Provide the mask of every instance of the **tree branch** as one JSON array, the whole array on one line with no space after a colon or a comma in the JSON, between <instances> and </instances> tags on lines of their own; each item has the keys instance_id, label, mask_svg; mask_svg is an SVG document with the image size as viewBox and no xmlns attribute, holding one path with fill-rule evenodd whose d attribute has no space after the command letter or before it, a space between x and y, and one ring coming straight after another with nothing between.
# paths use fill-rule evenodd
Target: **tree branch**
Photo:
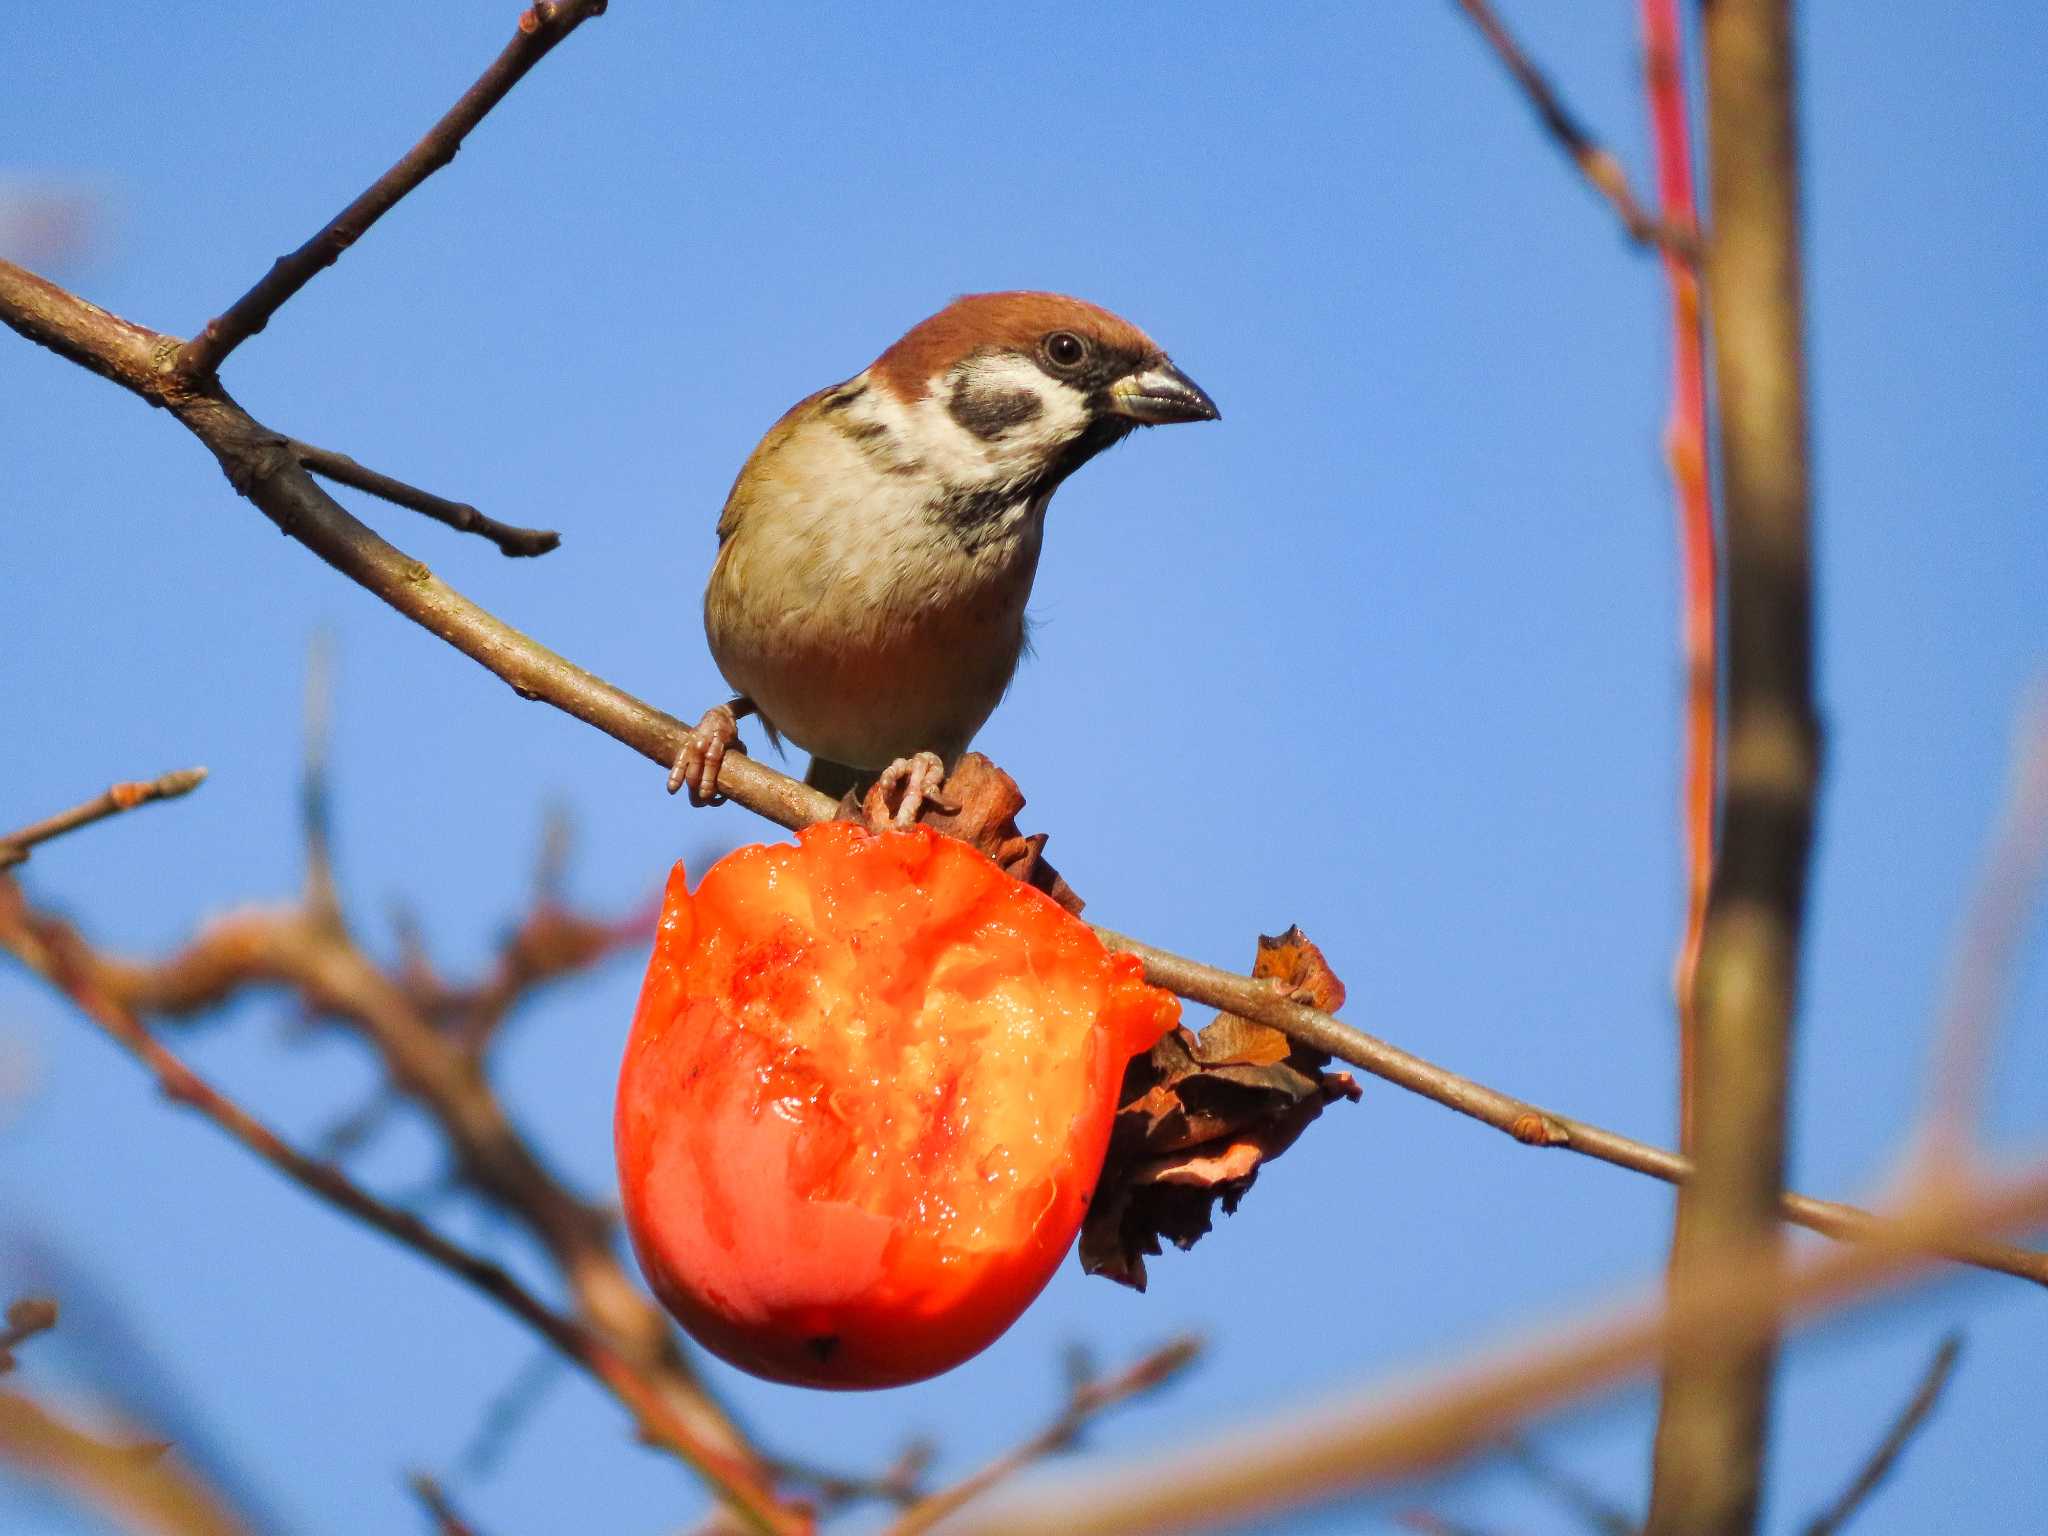
<instances>
[{"instance_id":1,"label":"tree branch","mask_svg":"<svg viewBox=\"0 0 2048 1536\"><path fill-rule=\"evenodd\" d=\"M1755 1255L1735 1256L1706 1283L1652 1311L1603 1308L1590 1324L1552 1330L1512 1352L1434 1370L1411 1385L1312 1406L1254 1424L1238 1424L1132 1466L1030 1482L977 1511L968 1529L981 1536L1171 1536L1277 1517L1436 1470L1497 1445L1503 1435L1639 1375L1672 1353L1720 1354L1773 1334L1788 1320L1812 1319L1900 1288L1925 1272L1931 1247L1963 1233L2030 1230L2048 1222L2048 1161L2038 1161L2012 1177L1918 1197L1885 1218L1887 1239L1852 1248L1823 1250L1783 1269L1755 1263Z\"/></svg>"},{"instance_id":2,"label":"tree branch","mask_svg":"<svg viewBox=\"0 0 2048 1536\"><path fill-rule=\"evenodd\" d=\"M1200 1340L1185 1335L1157 1348L1114 1377L1104 1380L1076 1379L1061 1412L1043 1430L950 1487L920 1499L887 1528L885 1536L920 1536L1002 1481L1047 1456L1073 1448L1090 1421L1125 1402L1163 1386L1187 1369L1200 1354Z\"/></svg>"},{"instance_id":3,"label":"tree branch","mask_svg":"<svg viewBox=\"0 0 2048 1536\"><path fill-rule=\"evenodd\" d=\"M0 319L20 334L174 412L215 454L233 484L280 528L353 580L493 673L523 699L548 703L630 747L666 771L689 734L685 724L564 659L471 602L361 523L324 492L290 453L286 440L254 421L215 385L198 394L166 385L155 359L175 351L176 340L132 325L9 263L0 260ZM1097 927L1104 943L1140 957L1151 983L1273 1027L1374 1074L1538 1146L1559 1146L1676 1184L1691 1176L1687 1160L1610 1131L1554 1114L1446 1070L1249 979ZM744 754L728 753L716 789L728 798L780 826L797 828L838 815L833 799ZM1874 1236L1880 1223L1866 1211L1801 1196L1786 1198L1785 1217L1824 1234L1845 1239ZM2048 1285L2048 1255L1964 1238L1943 1250L1947 1257Z\"/></svg>"},{"instance_id":4,"label":"tree branch","mask_svg":"<svg viewBox=\"0 0 2048 1536\"><path fill-rule=\"evenodd\" d=\"M65 1420L25 1395L0 1391L0 1461L26 1477L58 1487L121 1521L128 1529L166 1536L250 1536L250 1530L215 1492L170 1457L148 1454L148 1449L108 1443Z\"/></svg>"},{"instance_id":5,"label":"tree branch","mask_svg":"<svg viewBox=\"0 0 2048 1536\"><path fill-rule=\"evenodd\" d=\"M2017 964L2035 895L2048 869L2048 689L2032 702L2017 724L2003 806L1956 947L1937 1031L1913 1177L1937 1179L1955 1177L1979 1152L1981 1119L2000 1009L2018 973Z\"/></svg>"},{"instance_id":6,"label":"tree branch","mask_svg":"<svg viewBox=\"0 0 2048 1536\"><path fill-rule=\"evenodd\" d=\"M478 1536L477 1530L456 1508L437 1479L423 1472L415 1472L408 1477L408 1486L432 1523L436 1536Z\"/></svg>"},{"instance_id":7,"label":"tree branch","mask_svg":"<svg viewBox=\"0 0 2048 1536\"><path fill-rule=\"evenodd\" d=\"M633 1413L650 1439L676 1453L757 1529L774 1532L800 1532L807 1524L777 1502L747 1461L710 1439L597 1330L548 1308L499 1266L461 1249L411 1214L391 1207L362 1189L338 1169L301 1154L268 1127L195 1074L148 1031L135 1007L109 988L104 967L67 925L31 911L12 880L0 880L0 945L65 993L100 1029L150 1069L168 1098L198 1111L257 1156L326 1203L388 1235L491 1298L577 1363Z\"/></svg>"},{"instance_id":8,"label":"tree branch","mask_svg":"<svg viewBox=\"0 0 2048 1536\"><path fill-rule=\"evenodd\" d=\"M1459 4L1521 88L1551 138L1575 164L1589 184L1611 205L1630 238L1639 244L1656 246L1687 263L1697 258L1697 234L1693 228L1661 220L1646 212L1631 190L1619 161L1587 132L1504 26L1487 0L1458 0Z\"/></svg>"},{"instance_id":9,"label":"tree branch","mask_svg":"<svg viewBox=\"0 0 2048 1536\"><path fill-rule=\"evenodd\" d=\"M0 1374L11 1370L15 1363L12 1351L28 1340L55 1327L58 1320L59 1311L57 1303L49 1297L24 1296L11 1303L6 1310L4 1326L0 1326Z\"/></svg>"},{"instance_id":10,"label":"tree branch","mask_svg":"<svg viewBox=\"0 0 2048 1536\"><path fill-rule=\"evenodd\" d=\"M493 520L471 504L449 500L368 468L345 454L319 448L294 439L289 445L299 460L312 473L422 514L459 531L476 534L493 542L507 557L537 557L558 548L561 539L557 531L521 527Z\"/></svg>"},{"instance_id":11,"label":"tree branch","mask_svg":"<svg viewBox=\"0 0 2048 1536\"><path fill-rule=\"evenodd\" d=\"M1708 473L1707 389L1699 276L1695 262L1665 251L1664 264L1671 307L1671 398L1664 443L1677 504L1681 578L1681 648L1684 670L1684 736L1681 807L1686 879L1684 920L1673 974L1680 1048L1680 1151L1691 1153L1691 1079L1695 1048L1695 983L1713 867L1719 737L1717 713L1717 568L1714 516ZM1645 67L1660 208L1667 225L1698 229L1678 0L1642 0Z\"/></svg>"},{"instance_id":12,"label":"tree branch","mask_svg":"<svg viewBox=\"0 0 2048 1536\"><path fill-rule=\"evenodd\" d=\"M155 801L180 797L197 788L207 777L207 769L198 767L167 773L153 780L118 782L89 801L8 834L0 834L0 871L25 862L36 845L93 823Z\"/></svg>"},{"instance_id":13,"label":"tree branch","mask_svg":"<svg viewBox=\"0 0 2048 1536\"><path fill-rule=\"evenodd\" d=\"M277 260L261 280L176 353L170 368L182 382L197 383L208 380L240 342L263 330L278 309L367 232L372 225L429 176L452 161L466 136L542 58L581 24L604 11L608 0L539 0L520 16L517 33L487 70L400 160L305 244Z\"/></svg>"},{"instance_id":14,"label":"tree branch","mask_svg":"<svg viewBox=\"0 0 2048 1536\"><path fill-rule=\"evenodd\" d=\"M1960 1356L1962 1335L1952 1332L1939 1345L1914 1393L1842 1495L1806 1525L1802 1536L1836 1536L1890 1473L1901 1455L1932 1414Z\"/></svg>"},{"instance_id":15,"label":"tree branch","mask_svg":"<svg viewBox=\"0 0 2048 1536\"><path fill-rule=\"evenodd\" d=\"M1732 1252L1769 1268L1782 1196L1788 1075L1820 741L1812 694L1810 572L1797 148L1789 0L1717 0L1704 10L1712 220L1705 264L1718 386L1718 435L1727 561L1727 739L1720 837L1696 979L1696 1055L1690 1091L1696 1174L1681 1196L1672 1249L1671 1292L1677 1305ZM1666 1367L1654 1458L1649 1536L1742 1536L1754 1528L1761 1493L1776 1349L1767 1330L1743 1347L1685 1353Z\"/></svg>"},{"instance_id":16,"label":"tree branch","mask_svg":"<svg viewBox=\"0 0 2048 1536\"><path fill-rule=\"evenodd\" d=\"M103 955L66 923L30 908L11 882L0 883L0 949L12 950L31 969L135 1017L185 1017L220 1006L247 990L266 985L289 987L313 1014L345 1022L373 1046L394 1088L428 1113L449 1147L461 1180L531 1235L562 1274L584 1323L601 1333L663 1397L696 1437L740 1462L758 1461L726 1413L706 1393L676 1345L668 1320L626 1273L613 1249L613 1217L567 1188L511 1123L469 1045L422 1015L404 987L368 960L338 917L311 905L274 909L246 908L207 927L190 945L159 964L134 964ZM61 974L37 956L63 955Z\"/></svg>"}]
</instances>

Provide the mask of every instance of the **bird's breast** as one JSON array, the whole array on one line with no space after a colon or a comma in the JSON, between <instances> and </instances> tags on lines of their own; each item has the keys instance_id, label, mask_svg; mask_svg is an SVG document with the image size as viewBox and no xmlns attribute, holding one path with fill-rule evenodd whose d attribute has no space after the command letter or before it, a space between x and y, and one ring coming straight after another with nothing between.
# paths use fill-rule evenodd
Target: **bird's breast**
<instances>
[{"instance_id":1,"label":"bird's breast","mask_svg":"<svg viewBox=\"0 0 2048 1536\"><path fill-rule=\"evenodd\" d=\"M715 565L705 604L707 630L721 671L780 730L808 751L857 767L876 768L901 755L928 749L950 758L961 752L1000 700L1024 647L1026 607L1039 553L1043 500L989 501L967 508L962 494L911 475L884 472L840 433L811 448L807 466L773 465L750 486Z\"/></svg>"}]
</instances>

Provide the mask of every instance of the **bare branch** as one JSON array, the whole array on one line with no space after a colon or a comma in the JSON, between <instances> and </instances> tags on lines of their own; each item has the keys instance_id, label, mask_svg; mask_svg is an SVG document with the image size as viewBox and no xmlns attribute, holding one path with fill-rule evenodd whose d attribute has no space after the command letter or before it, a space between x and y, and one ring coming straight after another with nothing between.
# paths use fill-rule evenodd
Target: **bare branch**
<instances>
[{"instance_id":1,"label":"bare branch","mask_svg":"<svg viewBox=\"0 0 2048 1536\"><path fill-rule=\"evenodd\" d=\"M2017 724L2004 803L1959 940L1935 1043L1928 1102L1919 1136L1917 1177L1954 1177L1975 1153L1997 1019L2014 980L2032 903L2048 868L2048 688L2042 689Z\"/></svg>"},{"instance_id":2,"label":"bare branch","mask_svg":"<svg viewBox=\"0 0 2048 1536\"><path fill-rule=\"evenodd\" d=\"M489 517L470 504L449 500L363 466L348 455L292 440L289 447L311 473L420 513L461 532L472 533L492 541L507 557L536 557L552 551L561 544L557 531L508 525Z\"/></svg>"},{"instance_id":3,"label":"bare branch","mask_svg":"<svg viewBox=\"0 0 2048 1536\"><path fill-rule=\"evenodd\" d=\"M1563 1116L1469 1079L1288 998L1264 983L1188 960L1109 929L1095 930L1111 950L1134 954L1144 961L1147 979L1186 998L1261 1022L1374 1075L1506 1133L1528 1146L1562 1148L1682 1187L1693 1174L1690 1160L1591 1124ZM1854 1206L1787 1193L1779 1208L1784 1219L1845 1242L1883 1238L1883 1219ZM1943 1251L1946 1257L2048 1286L2048 1254L1968 1237Z\"/></svg>"},{"instance_id":4,"label":"bare branch","mask_svg":"<svg viewBox=\"0 0 2048 1536\"><path fill-rule=\"evenodd\" d=\"M850 1474L823 1467L802 1459L778 1456L769 1463L780 1483L806 1491L824 1514L859 1503L880 1502L907 1509L922 1497L922 1480L935 1456L937 1447L927 1438L910 1439L892 1463L878 1474Z\"/></svg>"},{"instance_id":5,"label":"bare branch","mask_svg":"<svg viewBox=\"0 0 2048 1536\"><path fill-rule=\"evenodd\" d=\"M1031 1481L978 1510L969 1526L979 1536L1174 1536L1276 1516L1431 1472L1496 1445L1504 1434L1637 1377L1673 1352L1721 1353L1778 1331L1787 1321L1817 1318L1903 1287L1926 1273L1930 1247L1963 1233L2024 1231L2048 1221L2048 1162L2037 1162L2014 1177L1919 1197L1885 1217L1886 1239L1851 1248L1820 1250L1783 1269L1755 1263L1755 1255L1735 1257L1707 1283L1656 1311L1604 1308L1588 1324L1553 1330L1514 1351L1437 1370L1408 1386L1310 1406L1264 1422L1238 1425L1127 1467Z\"/></svg>"},{"instance_id":6,"label":"bare branch","mask_svg":"<svg viewBox=\"0 0 2048 1536\"><path fill-rule=\"evenodd\" d=\"M1663 262L1670 295L1672 385L1664 444L1677 504L1681 578L1681 649L1684 671L1684 733L1681 810L1686 879L1684 920L1673 975L1680 1039L1680 1151L1691 1153L1691 1081L1696 1035L1695 980L1703 937L1713 863L1719 750L1717 567L1714 515L1708 472L1707 390L1700 285L1696 262L1666 250ZM1668 226L1698 228L1678 0L1642 0L1645 69L1660 210Z\"/></svg>"},{"instance_id":7,"label":"bare branch","mask_svg":"<svg viewBox=\"0 0 2048 1536\"><path fill-rule=\"evenodd\" d=\"M1718 433L1727 563L1727 735L1720 838L1696 978L1696 1054L1689 1088L1696 1174L1681 1196L1672 1250L1671 1285L1675 1304L1738 1251L1768 1269L1782 1200L1787 1086L1820 744L1812 691L1811 588L1795 89L1789 0L1719 0L1704 11L1712 227L1705 261L1718 391ZM1768 1331L1741 1348L1691 1352L1669 1362L1660 1406L1648 1532L1741 1535L1753 1530L1762 1487L1775 1353Z\"/></svg>"},{"instance_id":8,"label":"bare branch","mask_svg":"<svg viewBox=\"0 0 2048 1536\"><path fill-rule=\"evenodd\" d=\"M249 1536L251 1528L233 1513L225 1500L170 1456L146 1454L150 1448L107 1443L48 1410L29 1397L11 1392L0 1392L0 1463L35 1481L55 1486L120 1520L128 1529L166 1536Z\"/></svg>"},{"instance_id":9,"label":"bare branch","mask_svg":"<svg viewBox=\"0 0 2048 1536\"><path fill-rule=\"evenodd\" d=\"M67 981L133 1016L182 1017L211 1009L254 987L290 988L313 1014L339 1021L357 1030L379 1055L393 1088L426 1111L447 1143L463 1183L531 1234L561 1272L582 1316L659 1391L697 1437L744 1461L753 1456L729 1418L706 1393L677 1347L668 1319L624 1271L613 1249L613 1217L570 1190L513 1126L470 1050L421 1014L404 987L363 955L348 931L307 908L243 909L210 925L189 946L158 965L134 964L100 954L68 925L27 907L12 883L0 883L0 910L16 912L12 927L0 926L0 948L13 949L32 969L57 979L33 958L37 949L63 953Z\"/></svg>"},{"instance_id":10,"label":"bare branch","mask_svg":"<svg viewBox=\"0 0 2048 1536\"><path fill-rule=\"evenodd\" d=\"M414 1472L408 1479L408 1486L433 1522L436 1536L478 1536L476 1528L458 1512L437 1479L423 1472Z\"/></svg>"},{"instance_id":11,"label":"bare branch","mask_svg":"<svg viewBox=\"0 0 2048 1536\"><path fill-rule=\"evenodd\" d=\"M1698 241L1695 229L1662 221L1646 212L1631 190L1619 161L1587 132L1501 22L1487 0L1457 0L1521 88L1550 136L1574 163L1584 177L1612 207L1630 238L1639 244L1657 246L1687 262L1696 259Z\"/></svg>"},{"instance_id":12,"label":"bare branch","mask_svg":"<svg viewBox=\"0 0 2048 1536\"><path fill-rule=\"evenodd\" d=\"M1603 1536L1637 1536L1638 1524L1633 1517L1572 1473L1551 1461L1526 1439L1516 1438L1508 1447L1508 1457L1527 1477L1550 1493L1592 1530Z\"/></svg>"},{"instance_id":13,"label":"bare branch","mask_svg":"<svg viewBox=\"0 0 2048 1536\"><path fill-rule=\"evenodd\" d=\"M1912 1397L1842 1494L1826 1509L1805 1526L1803 1536L1836 1536L1890 1473L1899 1458L1933 1412L1958 1360L1963 1340L1959 1333L1951 1333L1941 1341Z\"/></svg>"},{"instance_id":14,"label":"bare branch","mask_svg":"<svg viewBox=\"0 0 2048 1536\"><path fill-rule=\"evenodd\" d=\"M499 1266L462 1249L413 1216L374 1197L334 1167L301 1154L252 1115L203 1080L152 1036L135 1010L101 985L103 970L69 925L30 911L13 882L0 882L0 945L65 993L92 1021L154 1073L166 1096L199 1112L256 1155L326 1203L380 1231L459 1278L527 1324L584 1369L634 1413L648 1437L681 1457L758 1530L793 1531L802 1527L760 1482L753 1468L722 1445L713 1444L595 1330L544 1305Z\"/></svg>"},{"instance_id":15,"label":"bare branch","mask_svg":"<svg viewBox=\"0 0 2048 1536\"><path fill-rule=\"evenodd\" d=\"M484 73L414 147L302 247L278 259L261 280L178 351L170 367L181 381L206 381L240 342L263 330L278 309L367 232L373 224L430 175L452 161L465 137L543 57L582 23L606 10L606 0L539 0L520 16L516 35Z\"/></svg>"},{"instance_id":16,"label":"bare branch","mask_svg":"<svg viewBox=\"0 0 2048 1536\"><path fill-rule=\"evenodd\" d=\"M115 815L155 801L180 797L197 788L208 775L204 766L167 773L154 780L117 782L89 801L8 834L0 835L0 870L26 862L32 848L48 840Z\"/></svg>"},{"instance_id":17,"label":"bare branch","mask_svg":"<svg viewBox=\"0 0 2048 1536\"><path fill-rule=\"evenodd\" d=\"M216 390L200 394L168 389L153 360L176 342L120 319L37 277L0 260L0 320L28 338L154 402L167 405L217 455L232 483L278 526L344 574L496 675L524 699L546 702L608 734L667 771L684 742L689 727L549 650L471 602L354 518L315 483L276 436ZM1359 1067L1538 1146L1560 1146L1673 1183L1682 1183L1691 1173L1687 1160L1595 1126L1563 1117L1474 1082L1286 998L1257 982L1098 927L1105 944L1140 956L1152 983L1283 1031ZM717 791L774 823L793 828L832 818L839 808L831 798L744 754L726 754ZM2048 1257L2003 1244L1951 1240L1948 1257L2048 1285ZM1873 1233L1875 1218L1852 1207L1788 1195L1785 1218L1835 1238L1860 1238Z\"/></svg>"},{"instance_id":18,"label":"bare branch","mask_svg":"<svg viewBox=\"0 0 2048 1536\"><path fill-rule=\"evenodd\" d=\"M56 1327L59 1311L57 1302L49 1297L29 1296L18 1299L7 1307L4 1326L0 1328L0 1374L11 1370L15 1363L12 1351L30 1338Z\"/></svg>"},{"instance_id":19,"label":"bare branch","mask_svg":"<svg viewBox=\"0 0 2048 1536\"><path fill-rule=\"evenodd\" d=\"M1091 1420L1127 1401L1165 1385L1192 1364L1201 1352L1200 1340L1183 1335L1154 1350L1123 1371L1106 1380L1080 1379L1075 1382L1059 1415L1040 1432L957 1483L918 1501L887 1529L886 1536L919 1536L1000 1482L1049 1455L1072 1449Z\"/></svg>"}]
</instances>

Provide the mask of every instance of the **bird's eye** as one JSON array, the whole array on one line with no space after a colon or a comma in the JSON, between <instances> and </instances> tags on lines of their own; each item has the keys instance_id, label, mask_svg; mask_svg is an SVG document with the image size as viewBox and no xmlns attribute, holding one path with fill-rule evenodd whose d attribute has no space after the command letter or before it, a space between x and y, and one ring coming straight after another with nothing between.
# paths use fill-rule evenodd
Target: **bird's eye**
<instances>
[{"instance_id":1,"label":"bird's eye","mask_svg":"<svg viewBox=\"0 0 2048 1536\"><path fill-rule=\"evenodd\" d=\"M1044 355L1055 367L1066 369L1077 367L1087 355L1087 345L1082 339L1070 332L1058 331L1047 336L1043 343Z\"/></svg>"}]
</instances>

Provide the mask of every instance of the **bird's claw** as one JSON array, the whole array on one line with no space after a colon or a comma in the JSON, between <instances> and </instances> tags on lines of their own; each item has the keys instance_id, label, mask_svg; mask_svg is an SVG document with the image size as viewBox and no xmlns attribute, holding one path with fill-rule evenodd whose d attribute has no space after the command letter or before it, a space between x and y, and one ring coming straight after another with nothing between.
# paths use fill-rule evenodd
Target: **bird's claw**
<instances>
[{"instance_id":1,"label":"bird's claw","mask_svg":"<svg viewBox=\"0 0 2048 1536\"><path fill-rule=\"evenodd\" d=\"M894 761L884 769L864 796L861 810L871 830L914 825L927 804L944 811L957 811L959 806L942 798L940 790L946 776L945 763L936 753L926 751Z\"/></svg>"},{"instance_id":2,"label":"bird's claw","mask_svg":"<svg viewBox=\"0 0 2048 1536\"><path fill-rule=\"evenodd\" d=\"M721 705L706 711L678 753L667 780L667 792L672 795L687 786L691 805L699 807L723 803L726 797L716 788L724 756L728 750L745 751L737 736L737 718L731 705Z\"/></svg>"}]
</instances>

